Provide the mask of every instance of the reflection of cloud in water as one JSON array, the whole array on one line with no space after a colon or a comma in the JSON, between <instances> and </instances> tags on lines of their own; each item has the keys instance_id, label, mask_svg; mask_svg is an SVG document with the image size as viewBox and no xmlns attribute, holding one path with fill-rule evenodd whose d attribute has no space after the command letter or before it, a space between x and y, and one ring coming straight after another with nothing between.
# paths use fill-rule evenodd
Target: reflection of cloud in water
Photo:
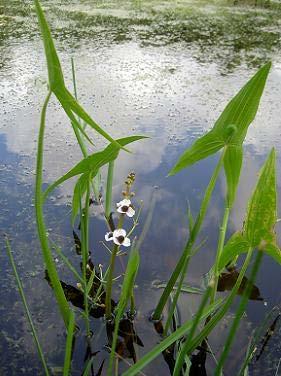
<instances>
[{"instance_id":1,"label":"reflection of cloud in water","mask_svg":"<svg viewBox=\"0 0 281 376\"><path fill-rule=\"evenodd\" d=\"M142 153L143 167L139 157L133 162L141 168L150 170L159 163L169 143L177 144L179 142L190 143L190 138L207 130L230 98L251 75L242 68L227 76L219 76L215 65L203 66L192 59L188 50L179 49L175 46L162 48L141 48L132 42L110 48L95 50L93 46L76 52L78 88L81 99L97 121L116 137L137 133L144 133L158 138L154 141L140 143L139 149ZM42 94L38 95L38 91L45 91L37 88L33 93L31 87L37 78L46 78L46 73L13 67L11 69L13 74L4 78L4 85L17 82L18 90L6 93L5 104L6 111L4 115L2 132L7 133L7 143L10 150L23 154L34 155L39 121L39 112L43 99ZM52 105L48 113L47 127L45 168L48 180L52 180L75 162L80 155L66 117ZM246 141L254 146L255 152L262 153L268 149L269 145L280 143L280 106L276 99L280 97L280 67L273 67L257 118L251 127ZM22 44L21 66L30 67L30 60L35 58L33 44ZM63 55L63 66L70 66L67 56ZM19 109L19 104L25 103L23 108ZM39 62L44 61L41 53ZM23 91L27 84L29 91ZM71 73L67 70L68 79ZM150 151L146 145L152 146Z\"/></svg>"}]
</instances>

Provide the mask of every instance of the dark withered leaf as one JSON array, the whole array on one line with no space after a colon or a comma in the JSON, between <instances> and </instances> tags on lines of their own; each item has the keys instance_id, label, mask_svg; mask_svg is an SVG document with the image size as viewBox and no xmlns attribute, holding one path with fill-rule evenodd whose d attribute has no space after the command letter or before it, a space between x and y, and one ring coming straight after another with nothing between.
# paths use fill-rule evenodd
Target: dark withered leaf
<instances>
[{"instance_id":1,"label":"dark withered leaf","mask_svg":"<svg viewBox=\"0 0 281 376\"><path fill-rule=\"evenodd\" d=\"M231 271L224 273L221 274L219 278L218 283L217 291L223 292L224 291L231 291L235 284L239 275L239 271L237 271L234 267ZM261 297L259 288L256 286L254 284L251 288L251 290L249 298L251 300L263 300L263 298ZM242 295L246 288L248 282L249 282L247 278L243 277L241 284L239 288L238 293L240 295Z\"/></svg>"}]
</instances>

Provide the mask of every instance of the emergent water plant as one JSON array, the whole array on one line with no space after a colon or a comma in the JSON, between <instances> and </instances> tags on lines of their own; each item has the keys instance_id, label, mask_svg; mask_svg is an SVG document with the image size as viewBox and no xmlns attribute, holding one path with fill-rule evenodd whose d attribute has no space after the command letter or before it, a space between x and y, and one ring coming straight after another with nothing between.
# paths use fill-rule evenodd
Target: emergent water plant
<instances>
[{"instance_id":1,"label":"emergent water plant","mask_svg":"<svg viewBox=\"0 0 281 376\"><path fill-rule=\"evenodd\" d=\"M159 344L138 360L134 348L134 343L143 346L142 342L135 332L134 325L136 308L134 296L134 287L140 262L139 250L151 219L150 214L140 239L133 239L132 235L138 223L141 210L135 207L132 189L135 178L134 172L127 176L123 196L116 205L118 220L116 226L112 214L112 184L114 172L114 163L122 149L127 151L126 146L133 142L144 140L145 136L134 135L115 140L99 126L78 102L73 61L72 66L75 96L66 88L60 62L44 13L38 0L34 1L45 49L49 77L48 92L42 110L38 141L35 192L35 208L38 233L46 270L46 278L53 290L67 333L63 375L71 374L72 350L76 333L77 320L69 301L83 313L88 341L92 334L91 317L104 317L109 340L110 353L107 368L107 375L117 374L120 355L117 350L118 336L123 336L130 345L130 353L134 363L122 375L127 376L136 375L162 353L165 359L169 359L169 372L175 376L189 373L193 352L198 348L206 354L209 335L227 313L245 281L242 291L242 296L216 367L215 375L221 375L235 335L253 288L264 252L281 265L281 252L276 242L275 225L277 221L276 154L272 149L260 173L256 187L250 199L242 230L235 233L225 242L229 218L235 200L243 161L243 144L249 126L255 118L271 64L264 65L230 101L212 129L184 152L170 172L170 176L211 155L220 152L220 156L209 182L196 218L189 212L189 235L179 260L168 281L151 317L159 335ZM43 178L44 137L48 104L52 93L57 98L69 119L82 153L82 160L42 191ZM222 169L224 169L227 187L224 202L224 212L220 228L216 256L207 278L206 288L199 290L184 287L190 258L200 249L197 240L209 206L210 200ZM44 204L51 192L66 181L73 178L77 179L73 189L71 222L73 226L78 217L79 221L80 237L73 231L77 254L81 259L81 271L75 268L46 230L43 210ZM99 194L100 170L105 167L109 168L105 188L105 201L104 218L108 231L98 237L105 240L104 246L110 253L110 260L105 271L93 263L89 248L89 237L91 192L98 203L102 204ZM176 319L178 300L184 290L189 292L202 294L202 300L193 317L182 324L171 325ZM243 265L234 282L230 292L225 298L217 298L218 285L224 269L235 264L242 253L246 256ZM51 373L39 342L12 256L10 245L7 239L7 249L45 374ZM114 271L116 258L123 254L121 246L130 249L118 303L113 299L112 286L116 279ZM53 256L52 248L77 280L77 287L64 283L60 278ZM103 149L90 154L86 142L92 144L88 126L111 142ZM82 375L94 374L92 352L88 351ZM253 347L250 343L240 374L242 375L253 357ZM245 275L256 250L256 255L248 281ZM131 229L127 232L124 228L124 220L132 221ZM171 302L164 325L163 310ZM101 374L104 366L103 361L97 374Z\"/></svg>"}]
</instances>

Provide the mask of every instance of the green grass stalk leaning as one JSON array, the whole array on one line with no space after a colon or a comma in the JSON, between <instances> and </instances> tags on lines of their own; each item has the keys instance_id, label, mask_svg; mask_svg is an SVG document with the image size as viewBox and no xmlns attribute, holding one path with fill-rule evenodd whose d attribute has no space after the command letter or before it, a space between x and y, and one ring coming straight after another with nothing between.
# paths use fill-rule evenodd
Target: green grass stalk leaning
<instances>
[{"instance_id":1,"label":"green grass stalk leaning","mask_svg":"<svg viewBox=\"0 0 281 376\"><path fill-rule=\"evenodd\" d=\"M73 341L75 326L75 316L73 311L72 310L69 322L66 344L65 355L63 372L63 376L68 376L70 375L71 363L71 359L72 351Z\"/></svg>"},{"instance_id":2,"label":"green grass stalk leaning","mask_svg":"<svg viewBox=\"0 0 281 376\"><path fill-rule=\"evenodd\" d=\"M34 338L38 353L44 370L46 376L50 375L44 355L40 344L39 340L32 318L27 302L24 292L22 284L19 276L17 270L10 244L9 240L6 236L5 240L6 242L6 248L10 261L17 284L20 295L22 300L26 315L30 325L33 337Z\"/></svg>"},{"instance_id":3,"label":"green grass stalk leaning","mask_svg":"<svg viewBox=\"0 0 281 376\"><path fill-rule=\"evenodd\" d=\"M43 210L42 179L43 161L44 138L45 126L46 112L51 93L50 91L47 96L42 109L38 140L36 169L35 192L35 210L38 234L41 246L43 257L52 286L58 305L60 311L67 329L68 327L71 311L70 309L60 282L55 263L50 249L45 225L44 221Z\"/></svg>"},{"instance_id":4,"label":"green grass stalk leaning","mask_svg":"<svg viewBox=\"0 0 281 376\"><path fill-rule=\"evenodd\" d=\"M237 310L231 327L226 341L224 344L223 351L219 359L217 366L215 370L214 376L220 376L222 373L222 369L230 350L231 346L236 335L240 323L248 302L250 293L258 271L263 255L262 251L258 251L255 262L252 268L251 274L242 298L239 305Z\"/></svg>"},{"instance_id":5,"label":"green grass stalk leaning","mask_svg":"<svg viewBox=\"0 0 281 376\"><path fill-rule=\"evenodd\" d=\"M153 314L152 318L155 320L159 320L161 317L164 308L174 287L179 276L182 271L183 266L186 265L185 260L189 258L191 253L192 248L196 240L202 225L211 197L212 193L214 189L220 172L223 165L224 155L224 151L219 160L207 187L201 204L200 210L198 214L195 222L193 226L187 242L183 252L168 282L161 296L157 306ZM180 292L181 287L180 284L178 287ZM176 304L176 298L175 301Z\"/></svg>"}]
</instances>

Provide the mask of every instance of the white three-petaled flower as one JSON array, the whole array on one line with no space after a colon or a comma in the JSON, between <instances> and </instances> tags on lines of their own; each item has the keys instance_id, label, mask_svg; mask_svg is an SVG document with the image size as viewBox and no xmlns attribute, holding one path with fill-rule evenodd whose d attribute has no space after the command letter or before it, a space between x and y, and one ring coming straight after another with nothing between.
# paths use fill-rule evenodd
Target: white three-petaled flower
<instances>
[{"instance_id":1,"label":"white three-petaled flower","mask_svg":"<svg viewBox=\"0 0 281 376\"><path fill-rule=\"evenodd\" d=\"M105 234L105 240L108 241L112 241L117 245L122 245L126 247L129 247L131 244L130 240L127 236L126 238L126 231L123 229L117 229L112 232L109 232Z\"/></svg>"},{"instance_id":2,"label":"white three-petaled flower","mask_svg":"<svg viewBox=\"0 0 281 376\"><path fill-rule=\"evenodd\" d=\"M135 213L135 210L134 210L130 200L128 199L123 199L123 200L117 203L117 211L120 213L125 214L129 217L133 217Z\"/></svg>"}]
</instances>

